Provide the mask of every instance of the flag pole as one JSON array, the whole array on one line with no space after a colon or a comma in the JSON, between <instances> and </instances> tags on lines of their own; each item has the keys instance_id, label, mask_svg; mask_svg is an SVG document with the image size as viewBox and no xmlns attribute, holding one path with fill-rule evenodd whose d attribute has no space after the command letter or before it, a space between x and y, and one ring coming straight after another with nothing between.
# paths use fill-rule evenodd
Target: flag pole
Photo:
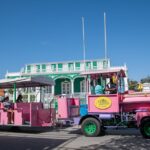
<instances>
[{"instance_id":1,"label":"flag pole","mask_svg":"<svg viewBox=\"0 0 150 150\"><path fill-rule=\"evenodd\" d=\"M85 52L86 54L85 49L85 37L84 24L84 17L82 17L82 32L83 46L83 57L84 67L84 71L86 70L85 59L85 54L86 56Z\"/></svg>"},{"instance_id":2,"label":"flag pole","mask_svg":"<svg viewBox=\"0 0 150 150\"><path fill-rule=\"evenodd\" d=\"M107 33L106 28L106 13L104 11L104 38L105 52L105 59L107 59L107 34L106 31Z\"/></svg>"},{"instance_id":3,"label":"flag pole","mask_svg":"<svg viewBox=\"0 0 150 150\"><path fill-rule=\"evenodd\" d=\"M84 71L86 71L86 63L85 61L86 57L85 59L86 55L85 44L85 34L84 21L84 17L82 17L82 33L83 47L83 59L84 67ZM85 93L86 95L85 96L87 100L87 96L88 94L87 93L88 81L86 77L85 78Z\"/></svg>"}]
</instances>

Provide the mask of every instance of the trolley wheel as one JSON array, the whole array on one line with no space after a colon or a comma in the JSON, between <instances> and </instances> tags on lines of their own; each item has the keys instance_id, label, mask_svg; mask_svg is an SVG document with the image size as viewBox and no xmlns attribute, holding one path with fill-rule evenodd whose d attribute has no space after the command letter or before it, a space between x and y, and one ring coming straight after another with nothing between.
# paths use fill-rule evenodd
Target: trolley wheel
<instances>
[{"instance_id":1,"label":"trolley wheel","mask_svg":"<svg viewBox=\"0 0 150 150\"><path fill-rule=\"evenodd\" d=\"M144 138L150 138L150 118L146 118L148 119L144 119L141 124L140 128L141 134L142 134Z\"/></svg>"},{"instance_id":2,"label":"trolley wheel","mask_svg":"<svg viewBox=\"0 0 150 150\"><path fill-rule=\"evenodd\" d=\"M81 129L82 132L85 136L92 137L98 136L101 132L101 125L100 121L96 120L98 119L92 118L88 118L86 119L82 122Z\"/></svg>"}]
</instances>

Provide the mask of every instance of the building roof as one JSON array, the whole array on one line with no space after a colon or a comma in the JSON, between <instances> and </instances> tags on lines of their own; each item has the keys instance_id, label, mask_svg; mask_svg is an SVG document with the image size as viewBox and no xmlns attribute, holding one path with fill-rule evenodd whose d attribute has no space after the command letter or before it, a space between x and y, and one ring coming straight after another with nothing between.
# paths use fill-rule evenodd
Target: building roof
<instances>
[{"instance_id":1,"label":"building roof","mask_svg":"<svg viewBox=\"0 0 150 150\"><path fill-rule=\"evenodd\" d=\"M31 87L36 87L47 86L51 86L55 84L53 79L49 77L41 76L37 76L35 77L22 78L10 79L1 79L0 82L0 88L4 89L7 88L13 88L14 86L14 84L16 84L16 88Z\"/></svg>"},{"instance_id":2,"label":"building roof","mask_svg":"<svg viewBox=\"0 0 150 150\"><path fill-rule=\"evenodd\" d=\"M68 63L74 63L78 62L82 63L92 61L92 62L95 61L106 61L110 62L110 59L106 58L108 59L102 58L104 59L86 59L85 61L83 60L75 60L61 61L48 62L36 63L30 63L25 65L35 65L48 64L56 64L63 63L61 64Z\"/></svg>"},{"instance_id":3,"label":"building roof","mask_svg":"<svg viewBox=\"0 0 150 150\"><path fill-rule=\"evenodd\" d=\"M107 74L110 73L108 74L115 73L119 73L122 69L123 72L128 70L126 69L128 68L122 67L115 67L113 68L112 66L111 68L98 70L92 71L89 70L89 71L82 72L81 74L84 75L88 75L92 74L90 75L95 74ZM125 74L124 75L125 77Z\"/></svg>"}]
</instances>

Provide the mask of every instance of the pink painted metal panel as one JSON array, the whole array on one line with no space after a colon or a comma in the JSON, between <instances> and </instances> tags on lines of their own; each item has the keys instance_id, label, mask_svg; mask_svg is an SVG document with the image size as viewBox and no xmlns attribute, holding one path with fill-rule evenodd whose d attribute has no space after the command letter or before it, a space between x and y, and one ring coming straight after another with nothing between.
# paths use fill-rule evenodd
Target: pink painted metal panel
<instances>
[{"instance_id":1,"label":"pink painted metal panel","mask_svg":"<svg viewBox=\"0 0 150 150\"><path fill-rule=\"evenodd\" d=\"M36 103L30 103L31 107L30 108L30 115L31 121L30 119L31 125L32 126L38 126L38 111L39 109Z\"/></svg>"},{"instance_id":2,"label":"pink painted metal panel","mask_svg":"<svg viewBox=\"0 0 150 150\"><path fill-rule=\"evenodd\" d=\"M14 110L14 125L22 125L23 124L22 111L20 110Z\"/></svg>"},{"instance_id":3,"label":"pink painted metal panel","mask_svg":"<svg viewBox=\"0 0 150 150\"><path fill-rule=\"evenodd\" d=\"M28 123L32 126L49 126L51 123L51 113L50 109L43 109L43 104L41 103L17 103L15 104L14 117L14 124L17 125L22 125L26 122L30 122Z\"/></svg>"},{"instance_id":4,"label":"pink painted metal panel","mask_svg":"<svg viewBox=\"0 0 150 150\"><path fill-rule=\"evenodd\" d=\"M51 113L50 109L43 109L43 107L42 103L31 103L31 111L30 115L31 119L31 126L50 126L51 124Z\"/></svg>"},{"instance_id":5,"label":"pink painted metal panel","mask_svg":"<svg viewBox=\"0 0 150 150\"><path fill-rule=\"evenodd\" d=\"M142 96L138 97L134 96L136 97L128 97L123 99L123 103L127 103L140 102L150 102L150 97L148 96Z\"/></svg>"},{"instance_id":6,"label":"pink painted metal panel","mask_svg":"<svg viewBox=\"0 0 150 150\"><path fill-rule=\"evenodd\" d=\"M0 123L1 125L5 125L10 124L11 119L10 121L11 117L11 113L13 113L13 110L9 111L5 111L4 108L3 103L0 103ZM14 107L13 103L12 105L12 109ZM13 120L12 119L12 121L13 121Z\"/></svg>"},{"instance_id":7,"label":"pink painted metal panel","mask_svg":"<svg viewBox=\"0 0 150 150\"><path fill-rule=\"evenodd\" d=\"M3 125L7 125L8 123L8 112L6 112L2 110L1 109L1 113L0 124Z\"/></svg>"},{"instance_id":8,"label":"pink painted metal panel","mask_svg":"<svg viewBox=\"0 0 150 150\"><path fill-rule=\"evenodd\" d=\"M72 107L74 106L70 107L70 117L74 117L79 116L79 107L78 106L74 107Z\"/></svg>"},{"instance_id":9,"label":"pink painted metal panel","mask_svg":"<svg viewBox=\"0 0 150 150\"><path fill-rule=\"evenodd\" d=\"M52 120L53 120L54 115L54 111L51 107L51 109L43 109L43 104L41 103L15 103L14 108L14 125L20 126L28 122L30 126L48 126L52 124L51 121ZM6 112L1 108L0 115L0 124L7 125L8 123L8 112ZM1 106L2 108L2 104L0 104L0 108ZM56 113L55 114L56 116Z\"/></svg>"},{"instance_id":10,"label":"pink painted metal panel","mask_svg":"<svg viewBox=\"0 0 150 150\"><path fill-rule=\"evenodd\" d=\"M137 97L135 96L133 97L127 97L123 99L122 104L123 108L122 106L124 112L128 112L138 110L139 109L150 108L150 97L144 96Z\"/></svg>"},{"instance_id":11,"label":"pink painted metal panel","mask_svg":"<svg viewBox=\"0 0 150 150\"><path fill-rule=\"evenodd\" d=\"M56 112L55 108L50 108L50 119L51 125L55 125L56 123Z\"/></svg>"},{"instance_id":12,"label":"pink painted metal panel","mask_svg":"<svg viewBox=\"0 0 150 150\"><path fill-rule=\"evenodd\" d=\"M137 103L131 102L133 103L122 103L122 108L123 112L129 112L134 111L139 109L150 108L150 103L145 102L141 102Z\"/></svg>"},{"instance_id":13,"label":"pink painted metal panel","mask_svg":"<svg viewBox=\"0 0 150 150\"><path fill-rule=\"evenodd\" d=\"M79 98L74 98L75 107L76 106L80 106L80 102Z\"/></svg>"},{"instance_id":14,"label":"pink painted metal panel","mask_svg":"<svg viewBox=\"0 0 150 150\"><path fill-rule=\"evenodd\" d=\"M68 98L64 97L66 98L59 98L58 101L58 118L61 119L67 119L71 117L78 116L79 116L79 107L80 103L78 98Z\"/></svg>"},{"instance_id":15,"label":"pink painted metal panel","mask_svg":"<svg viewBox=\"0 0 150 150\"><path fill-rule=\"evenodd\" d=\"M15 111L19 111L18 112L19 113L20 112L22 116L21 119L20 117L20 122L22 117L22 123L23 125L25 122L26 121L30 122L30 103L15 103L14 107ZM14 113L14 120L17 121L15 123L19 124L17 122L19 121L17 118L16 120L18 113L17 115L17 112Z\"/></svg>"},{"instance_id":16,"label":"pink painted metal panel","mask_svg":"<svg viewBox=\"0 0 150 150\"><path fill-rule=\"evenodd\" d=\"M38 121L36 125L37 126L47 126L49 122L49 125L51 123L51 119L50 110L49 109L45 110L44 109L40 109L39 111L38 109L38 119L37 117Z\"/></svg>"},{"instance_id":17,"label":"pink painted metal panel","mask_svg":"<svg viewBox=\"0 0 150 150\"><path fill-rule=\"evenodd\" d=\"M119 103L118 96L117 94L113 94L111 95L89 95L88 98L88 112L91 113L112 113L110 112L115 113L119 112ZM111 106L109 108L105 109L100 109L96 107L94 103L96 99L97 98L99 97L108 97L111 101Z\"/></svg>"},{"instance_id":18,"label":"pink painted metal panel","mask_svg":"<svg viewBox=\"0 0 150 150\"><path fill-rule=\"evenodd\" d=\"M135 118L137 121L137 125L140 126L141 120L143 118L149 116L150 118L150 112L137 112Z\"/></svg>"},{"instance_id":19,"label":"pink painted metal panel","mask_svg":"<svg viewBox=\"0 0 150 150\"><path fill-rule=\"evenodd\" d=\"M72 117L79 116L79 104L80 106L79 98L67 98L68 108L69 117Z\"/></svg>"},{"instance_id":20,"label":"pink painted metal panel","mask_svg":"<svg viewBox=\"0 0 150 150\"><path fill-rule=\"evenodd\" d=\"M58 118L63 119L64 117L64 119L69 117L68 111L68 107L67 98L58 98Z\"/></svg>"}]
</instances>

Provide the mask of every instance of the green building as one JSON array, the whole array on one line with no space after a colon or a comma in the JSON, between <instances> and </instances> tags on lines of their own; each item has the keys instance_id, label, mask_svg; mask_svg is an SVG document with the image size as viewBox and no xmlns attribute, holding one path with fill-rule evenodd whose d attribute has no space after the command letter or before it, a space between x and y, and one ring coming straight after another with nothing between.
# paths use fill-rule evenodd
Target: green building
<instances>
[{"instance_id":1,"label":"green building","mask_svg":"<svg viewBox=\"0 0 150 150\"><path fill-rule=\"evenodd\" d=\"M85 80L85 76L81 75L81 73L87 71L104 70L112 68L121 68L125 69L126 67L127 66L113 67L110 64L110 60L108 59L96 59L94 60L90 60L82 61L84 60L78 61L72 61L56 62L44 63L28 64L23 68L22 68L20 72L14 72L16 73L11 72L7 72L6 77L7 78L17 78L24 77L41 75L45 75L54 79L55 81L55 86L51 87L47 87L42 91L45 93L46 97L50 97L56 95L60 95L64 94L68 96L81 97L85 97L86 87ZM24 97L24 99L34 101L35 97L38 96L38 89L32 88L27 88L22 90Z\"/></svg>"}]
</instances>

